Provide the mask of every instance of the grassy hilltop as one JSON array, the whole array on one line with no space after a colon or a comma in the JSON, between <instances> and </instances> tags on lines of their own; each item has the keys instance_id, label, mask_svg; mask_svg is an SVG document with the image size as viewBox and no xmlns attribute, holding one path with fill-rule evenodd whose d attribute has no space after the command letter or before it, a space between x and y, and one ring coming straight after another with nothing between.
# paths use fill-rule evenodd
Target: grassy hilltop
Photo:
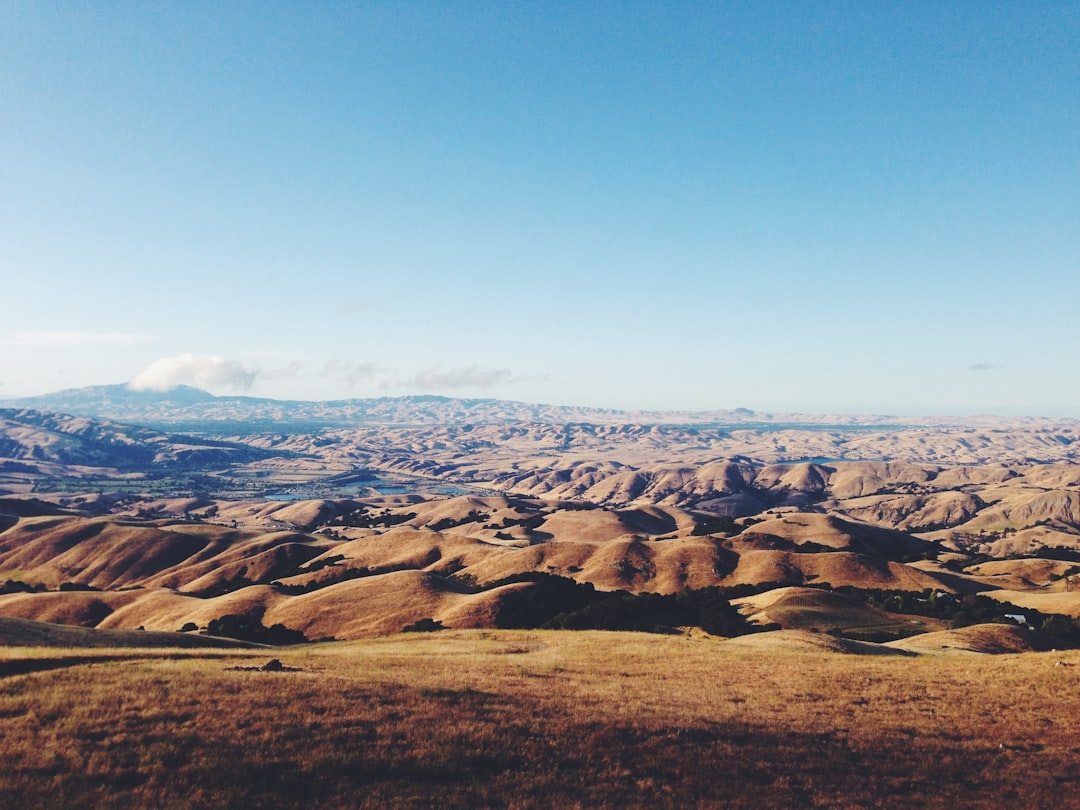
<instances>
[{"instance_id":1,"label":"grassy hilltop","mask_svg":"<svg viewBox=\"0 0 1080 810\"><path fill-rule=\"evenodd\" d=\"M344 806L597 807L1067 807L1080 786L1080 751L1075 734L1080 715L1080 653L985 656L951 649L940 655L851 655L859 644L790 630L725 642L708 637L592 632L454 631L261 651L99 651L51 669L70 649L4 649L0 657L21 660L23 674L0 678L0 793L10 807L268 807Z\"/></svg>"}]
</instances>

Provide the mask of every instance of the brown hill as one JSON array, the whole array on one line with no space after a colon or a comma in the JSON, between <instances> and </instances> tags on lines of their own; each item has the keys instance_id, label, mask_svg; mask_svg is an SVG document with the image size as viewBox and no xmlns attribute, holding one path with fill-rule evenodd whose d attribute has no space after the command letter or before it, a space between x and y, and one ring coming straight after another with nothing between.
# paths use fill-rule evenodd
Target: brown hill
<instances>
[{"instance_id":1,"label":"brown hill","mask_svg":"<svg viewBox=\"0 0 1080 810\"><path fill-rule=\"evenodd\" d=\"M1074 528L1080 527L1080 492L1068 490L1051 491L1015 488L1006 493L997 504L982 511L966 525L971 529L983 529L1020 528L1039 523L1055 522Z\"/></svg>"},{"instance_id":2,"label":"brown hill","mask_svg":"<svg viewBox=\"0 0 1080 810\"><path fill-rule=\"evenodd\" d=\"M985 593L988 597L1013 604L1023 608L1029 608L1047 614L1060 614L1080 619L1080 589L1069 591L1064 590L1066 583L1060 582L1042 591L1008 590L996 590Z\"/></svg>"},{"instance_id":3,"label":"brown hill","mask_svg":"<svg viewBox=\"0 0 1080 810\"><path fill-rule=\"evenodd\" d=\"M1055 583L1058 590L1064 590L1066 586L1071 584L1080 594L1080 577L1072 576L1080 573L1080 563L1038 558L999 560L967 567L964 572L995 588L1026 591L1052 589ZM1065 580L1072 575L1071 583Z\"/></svg>"},{"instance_id":4,"label":"brown hill","mask_svg":"<svg viewBox=\"0 0 1080 810\"><path fill-rule=\"evenodd\" d=\"M126 471L143 471L163 462L175 467L193 469L247 462L264 457L266 453L249 446L162 433L149 428L88 417L26 409L0 409L0 458L48 463L70 467L85 467Z\"/></svg>"},{"instance_id":5,"label":"brown hill","mask_svg":"<svg viewBox=\"0 0 1080 810\"><path fill-rule=\"evenodd\" d=\"M959 491L946 491L928 494L878 495L827 502L829 508L842 510L845 515L880 526L912 531L925 531L961 525L975 517L983 506L982 502L972 494Z\"/></svg>"},{"instance_id":6,"label":"brown hill","mask_svg":"<svg viewBox=\"0 0 1080 810\"><path fill-rule=\"evenodd\" d=\"M190 588L203 577L202 587L242 577L255 581L267 581L320 554L328 541L318 541L306 535L244 531L213 525L74 517L50 517L24 518L0 534L0 575L16 573L22 581L56 588L65 582L111 590L134 585Z\"/></svg>"},{"instance_id":7,"label":"brown hill","mask_svg":"<svg viewBox=\"0 0 1080 810\"><path fill-rule=\"evenodd\" d=\"M257 513L259 518L264 520L268 518L274 521L289 525L301 531L306 531L322 525L351 507L352 503L348 501L332 501L323 499L317 500L299 501L277 505L262 509Z\"/></svg>"},{"instance_id":8,"label":"brown hill","mask_svg":"<svg viewBox=\"0 0 1080 810\"><path fill-rule=\"evenodd\" d=\"M764 583L800 584L808 582L827 584L833 587L846 586L916 591L949 587L940 578L910 566L870 556L848 552L800 553L781 551L756 550L741 553L735 570L720 582L723 586L750 585Z\"/></svg>"},{"instance_id":9,"label":"brown hill","mask_svg":"<svg viewBox=\"0 0 1080 810\"><path fill-rule=\"evenodd\" d=\"M134 630L141 627L157 631L177 631L190 622L203 630L213 620L229 614L261 613L286 597L268 586L251 586L212 598L202 599L177 593L168 589L89 592L57 592L8 594L0 596L0 615L36 621L92 628Z\"/></svg>"},{"instance_id":10,"label":"brown hill","mask_svg":"<svg viewBox=\"0 0 1080 810\"><path fill-rule=\"evenodd\" d=\"M775 491L779 490L791 493L799 493L819 496L825 493L834 470L821 465L809 463L800 463L792 465L776 464L765 466L752 479L755 487Z\"/></svg>"},{"instance_id":11,"label":"brown hill","mask_svg":"<svg viewBox=\"0 0 1080 810\"><path fill-rule=\"evenodd\" d=\"M424 531L403 528L390 530L383 534L366 537L335 545L305 566L313 573L281 579L286 584L306 582L332 581L351 569L364 569L376 573L413 569L452 573L500 554L504 549L502 545L462 535Z\"/></svg>"},{"instance_id":12,"label":"brown hill","mask_svg":"<svg viewBox=\"0 0 1080 810\"><path fill-rule=\"evenodd\" d=\"M740 534L739 539L749 542L761 536L777 537L797 546L812 544L817 546L868 554L889 559L898 559L927 550L929 543L901 532L843 518L833 514L801 513L787 513L782 516L757 523Z\"/></svg>"},{"instance_id":13,"label":"brown hill","mask_svg":"<svg viewBox=\"0 0 1080 810\"><path fill-rule=\"evenodd\" d=\"M114 592L68 592L22 593L0 595L0 616L43 622L84 627L96 627L117 609L138 599L139 593L134 591ZM139 627L141 623L133 625L130 629Z\"/></svg>"},{"instance_id":14,"label":"brown hill","mask_svg":"<svg viewBox=\"0 0 1080 810\"><path fill-rule=\"evenodd\" d=\"M55 516L69 516L73 514L71 511L54 504L35 498L0 498L0 517L9 518Z\"/></svg>"},{"instance_id":15,"label":"brown hill","mask_svg":"<svg viewBox=\"0 0 1080 810\"><path fill-rule=\"evenodd\" d=\"M1066 588L1071 563L1023 560L972 566L961 575L944 567L972 562L972 552L1014 542L1037 543L1052 531L1080 543L1080 534L1068 535L1077 489L1074 465L998 467L981 474L953 475L942 466L876 462L756 465L739 459L692 465L658 462L641 469L564 459L545 474L603 489L610 505L502 494L443 497L412 495L296 501L226 501L194 497L115 501L127 516L87 516L42 503L0 501L0 588L14 592L40 583L52 592L0 596L0 614L94 626L175 630L191 621L201 628L226 613L257 611L298 620L327 636L392 631L424 618L458 627L490 624L502 598L499 591L472 594L457 583L488 585L515 575L538 572L562 576L606 590L666 593L713 586L822 584L886 589L966 591L993 587L1047 594ZM846 625L841 604L777 605L787 626L867 627L851 605ZM766 513L736 521L700 510L701 503L724 507L769 502ZM954 523L920 538L884 524L924 528L929 520ZM1012 531L993 527L1004 512L1038 524ZM343 603L354 596L374 613L351 617ZM658 441L656 433L596 433L597 439L634 435L636 441ZM619 503L632 479L637 497L631 503ZM958 490L935 490L950 475ZM930 538L946 540L953 552L946 555ZM199 519L161 518L163 514L195 515ZM527 434L513 434L514 442L532 442ZM460 462L480 469L467 452ZM694 512L677 504L696 502ZM325 608L320 619L308 609Z\"/></svg>"},{"instance_id":16,"label":"brown hill","mask_svg":"<svg viewBox=\"0 0 1080 810\"><path fill-rule=\"evenodd\" d=\"M256 648L262 646L236 640L186 633L98 630L0 616L0 647L112 648L219 648Z\"/></svg>"},{"instance_id":17,"label":"brown hill","mask_svg":"<svg viewBox=\"0 0 1080 810\"><path fill-rule=\"evenodd\" d=\"M591 487L622 470L624 465L613 462L603 462L565 461L549 467L522 473L517 471L508 473L496 474L492 479L492 484L496 489L534 495L552 499L562 499L579 498Z\"/></svg>"},{"instance_id":18,"label":"brown hill","mask_svg":"<svg viewBox=\"0 0 1080 810\"><path fill-rule=\"evenodd\" d=\"M262 599L252 600L250 588L235 592L241 594L239 598L230 594L211 599L202 599L163 588L159 589L141 589L129 592L135 597L119 605L114 605L114 611L95 626L101 629L132 629L140 627L157 631L177 631L191 623L204 630L211 620L254 606L259 609L263 608Z\"/></svg>"},{"instance_id":19,"label":"brown hill","mask_svg":"<svg viewBox=\"0 0 1080 810\"><path fill-rule=\"evenodd\" d=\"M828 480L830 493L834 498L843 499L872 495L886 490L895 491L898 487L927 484L936 477L938 470L932 467L901 462L868 461L838 462L832 465L834 471Z\"/></svg>"},{"instance_id":20,"label":"brown hill","mask_svg":"<svg viewBox=\"0 0 1080 810\"><path fill-rule=\"evenodd\" d=\"M460 621L471 627L493 626L493 616L501 595L499 590L480 594L473 594L441 577L418 571L402 571L379 576L340 583L306 594L279 601L268 610L263 624L281 623L288 627L301 630L310 638L354 639L399 632L406 627L424 619L433 619L449 627ZM512 590L526 586L520 585L505 586Z\"/></svg>"},{"instance_id":21,"label":"brown hill","mask_svg":"<svg viewBox=\"0 0 1080 810\"><path fill-rule=\"evenodd\" d=\"M754 634L730 639L724 642L725 647L746 649L755 653L785 653L799 652L810 653L825 652L855 655L874 655L878 656L913 655L911 651L893 646L835 638L830 635L799 630L783 630L774 632Z\"/></svg>"},{"instance_id":22,"label":"brown hill","mask_svg":"<svg viewBox=\"0 0 1080 810\"><path fill-rule=\"evenodd\" d=\"M929 654L966 653L1003 654L1047 651L1060 648L1061 641L1036 631L1014 625L992 624L981 624L954 630L933 632L885 644L893 649Z\"/></svg>"},{"instance_id":23,"label":"brown hill","mask_svg":"<svg viewBox=\"0 0 1080 810\"><path fill-rule=\"evenodd\" d=\"M805 629L819 632L844 628L885 626L895 624L896 620L888 614L844 595L818 589L795 587L784 587L732 601L749 620L759 625L778 624L785 629Z\"/></svg>"},{"instance_id":24,"label":"brown hill","mask_svg":"<svg viewBox=\"0 0 1080 810\"><path fill-rule=\"evenodd\" d=\"M498 581L517 574L536 571L570 577L581 582L592 582L597 588L610 590L627 587L634 581L644 582L649 580L648 573L654 569L651 563L651 549L646 542L625 537L604 543L555 540L515 550L509 549L461 571L461 575L470 577L482 584Z\"/></svg>"}]
</instances>

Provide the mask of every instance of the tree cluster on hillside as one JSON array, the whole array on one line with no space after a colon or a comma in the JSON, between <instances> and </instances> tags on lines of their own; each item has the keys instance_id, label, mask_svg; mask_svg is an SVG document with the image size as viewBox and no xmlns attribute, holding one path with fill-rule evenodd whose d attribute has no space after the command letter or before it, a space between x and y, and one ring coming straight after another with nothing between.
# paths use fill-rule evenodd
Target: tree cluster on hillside
<instances>
[{"instance_id":1,"label":"tree cluster on hillside","mask_svg":"<svg viewBox=\"0 0 1080 810\"><path fill-rule=\"evenodd\" d=\"M398 514L392 514L388 508L379 513L371 513L365 506L350 512L336 517L328 521L323 525L359 528L368 528L383 527L387 528L405 523L417 517L413 512Z\"/></svg>"},{"instance_id":2,"label":"tree cluster on hillside","mask_svg":"<svg viewBox=\"0 0 1080 810\"><path fill-rule=\"evenodd\" d=\"M1066 616L1058 614L1046 614L1034 609L1022 607L978 594L957 595L928 589L920 592L868 589L843 586L832 590L857 598L871 606L887 612L928 617L944 620L954 629L985 623L1018 623L1008 615L1023 615L1029 626L1053 636L1068 644L1080 646L1080 624Z\"/></svg>"},{"instance_id":3,"label":"tree cluster on hillside","mask_svg":"<svg viewBox=\"0 0 1080 810\"><path fill-rule=\"evenodd\" d=\"M207 629L208 635L230 638L257 643L272 645L287 645L305 643L309 640L302 631L290 629L279 623L266 628L262 623L262 611L254 611L246 614L228 614L209 622Z\"/></svg>"},{"instance_id":4,"label":"tree cluster on hillside","mask_svg":"<svg viewBox=\"0 0 1080 810\"><path fill-rule=\"evenodd\" d=\"M648 593L634 594L624 591L599 592L590 584L543 573L526 573L492 583L489 588L517 582L531 582L533 587L509 594L500 607L495 621L499 628L530 629L598 629L666 633L681 627L699 627L707 632L728 637L757 632L765 628L750 624L726 598L723 589L716 587L665 594Z\"/></svg>"}]
</instances>

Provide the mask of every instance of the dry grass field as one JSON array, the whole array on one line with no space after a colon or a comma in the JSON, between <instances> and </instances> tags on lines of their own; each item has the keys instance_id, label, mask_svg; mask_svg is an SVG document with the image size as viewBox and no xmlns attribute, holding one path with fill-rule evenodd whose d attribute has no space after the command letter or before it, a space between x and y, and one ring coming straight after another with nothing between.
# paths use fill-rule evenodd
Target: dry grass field
<instances>
[{"instance_id":1,"label":"dry grass field","mask_svg":"<svg viewBox=\"0 0 1080 810\"><path fill-rule=\"evenodd\" d=\"M936 655L848 655L829 637L791 631L754 637L753 646L703 636L473 630L418 634L260 651L131 650L0 647L0 770L0 804L6 807L670 807L839 808L1080 807L1080 652L991 655L942 650ZM282 671L259 669L271 658L281 659Z\"/></svg>"}]
</instances>

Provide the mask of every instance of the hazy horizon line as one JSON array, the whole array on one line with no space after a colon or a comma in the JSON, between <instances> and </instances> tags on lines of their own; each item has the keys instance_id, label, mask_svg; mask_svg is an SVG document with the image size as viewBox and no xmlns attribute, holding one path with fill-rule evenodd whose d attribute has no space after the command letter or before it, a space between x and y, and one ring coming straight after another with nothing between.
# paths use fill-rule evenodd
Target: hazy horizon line
<instances>
[{"instance_id":1,"label":"hazy horizon line","mask_svg":"<svg viewBox=\"0 0 1080 810\"><path fill-rule=\"evenodd\" d=\"M1005 411L981 410L970 407L949 411L876 409L872 407L836 408L766 408L745 406L695 408L689 407L632 407L515 399L493 396L470 396L432 392L420 392L392 395L337 397L317 399L280 397L242 393L215 393L205 388L182 383L163 388L134 388L128 380L124 382L62 388L37 394L5 396L0 392L0 405L102 388L124 388L133 392L150 392L162 394L184 389L200 392L216 399L236 399L288 403L292 402L312 404L374 400L402 400L428 397L453 401L502 402L529 406L645 414L697 414L742 412L746 415L776 416L849 417L861 416L898 419L994 418L1080 420L1080 409L1068 414L1064 408L1039 406L1026 410L1010 408Z\"/></svg>"}]
</instances>

